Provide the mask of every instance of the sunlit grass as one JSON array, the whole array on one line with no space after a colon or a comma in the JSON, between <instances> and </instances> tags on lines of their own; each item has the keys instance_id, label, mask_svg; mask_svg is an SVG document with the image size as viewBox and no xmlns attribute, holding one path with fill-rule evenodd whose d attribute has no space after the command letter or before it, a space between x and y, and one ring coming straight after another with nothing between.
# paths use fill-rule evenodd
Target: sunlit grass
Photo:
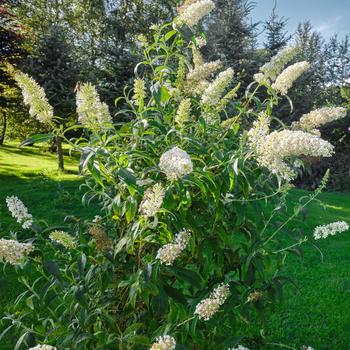
<instances>
[{"instance_id":1,"label":"sunlit grass","mask_svg":"<svg viewBox=\"0 0 350 350\"><path fill-rule=\"evenodd\" d=\"M66 171L62 173L57 170L57 164L56 155L48 151L48 146L40 146L19 148L17 144L11 143L0 148L0 237L9 237L10 232L16 232L20 228L8 211L5 202L5 196L16 195L23 201L34 218L38 220L43 220L49 225L62 225L66 216L73 215L83 218L92 218L99 213L97 206L84 207L81 202L82 191L78 190L84 179L78 175L78 159L70 157L66 149L65 164ZM6 276L0 268L0 315L3 316L6 305L11 303L22 290L22 286L17 281L15 269L6 268ZM12 350L16 342L16 335L12 331L6 338L0 342L0 350ZM0 327L0 335L2 331Z\"/></svg>"}]
</instances>

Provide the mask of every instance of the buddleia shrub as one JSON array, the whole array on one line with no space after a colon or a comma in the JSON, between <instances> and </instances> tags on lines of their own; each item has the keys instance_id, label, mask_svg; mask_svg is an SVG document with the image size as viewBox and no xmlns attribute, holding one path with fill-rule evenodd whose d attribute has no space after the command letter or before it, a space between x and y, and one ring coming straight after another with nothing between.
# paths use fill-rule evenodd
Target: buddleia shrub
<instances>
[{"instance_id":1,"label":"buddleia shrub","mask_svg":"<svg viewBox=\"0 0 350 350\"><path fill-rule=\"evenodd\" d=\"M119 111L112 119L106 106L99 98L96 88L88 83L79 83L77 94L78 127L85 130L82 138L66 141L81 154L80 168L86 179L83 202L98 201L101 207L100 215L89 223L70 216L60 230L41 226L19 202L12 199L9 206L18 222L37 234L21 247L15 260L5 252L0 254L3 260L24 267L21 279L27 290L16 299L13 313L9 312L3 321L7 326L4 333L16 328L21 332L16 348L23 343L28 345L47 344L58 349L142 349L161 350L182 349L233 349L241 343L255 350L269 342L261 336L244 331L248 322L259 322L259 327L282 296L283 285L290 280L282 271L288 253L301 254L301 245L307 241L303 231L291 230L289 224L298 217L304 206L314 199L326 183L327 175L316 192L302 199L293 210L287 210L286 196L303 156L328 157L333 153L332 145L320 138L316 126L333 118L336 110L327 120L327 110L289 126L284 125L273 117L274 108L287 94L293 83L310 65L305 61L285 68L297 52L297 47L284 50L262 67L246 91L240 91L240 84L231 68L224 69L219 61L205 63L199 51L205 43L205 36L200 30L199 22L214 6L210 0L186 1L178 10L178 16L173 23L151 27L153 42L138 38L144 58L135 68L134 86L125 88L125 93L115 101ZM345 222L318 231L317 239L348 229ZM25 274L29 268L35 268L37 277L33 283ZM56 130L57 136L64 138L68 131ZM5 241L3 247L16 244Z\"/></svg>"}]
</instances>

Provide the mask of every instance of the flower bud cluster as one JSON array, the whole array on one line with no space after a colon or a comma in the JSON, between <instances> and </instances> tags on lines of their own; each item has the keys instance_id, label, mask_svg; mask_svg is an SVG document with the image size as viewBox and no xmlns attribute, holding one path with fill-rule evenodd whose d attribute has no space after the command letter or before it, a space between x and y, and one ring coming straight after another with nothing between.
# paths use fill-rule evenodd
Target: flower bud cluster
<instances>
[{"instance_id":1,"label":"flower bud cluster","mask_svg":"<svg viewBox=\"0 0 350 350\"><path fill-rule=\"evenodd\" d=\"M161 184L157 183L153 187L149 188L145 191L144 196L141 202L139 210L142 215L146 217L152 217L158 212L162 205L165 194L165 190Z\"/></svg>"},{"instance_id":2,"label":"flower bud cluster","mask_svg":"<svg viewBox=\"0 0 350 350\"><path fill-rule=\"evenodd\" d=\"M154 342L150 350L175 350L176 346L176 342L174 338L168 335L164 335L157 338L155 344Z\"/></svg>"},{"instance_id":3,"label":"flower bud cluster","mask_svg":"<svg viewBox=\"0 0 350 350\"><path fill-rule=\"evenodd\" d=\"M183 229L183 230L179 232L171 243L165 245L158 250L156 258L160 260L162 264L168 265L172 265L175 260L187 246L191 236L191 232L189 230Z\"/></svg>"},{"instance_id":4,"label":"flower bud cluster","mask_svg":"<svg viewBox=\"0 0 350 350\"><path fill-rule=\"evenodd\" d=\"M346 222L342 221L337 221L339 222L334 222L327 225L324 225L318 226L314 229L314 233L313 234L315 240L319 239L326 238L329 236L333 236L337 234L337 233L341 233L346 231L349 229L349 225Z\"/></svg>"},{"instance_id":5,"label":"flower bud cluster","mask_svg":"<svg viewBox=\"0 0 350 350\"><path fill-rule=\"evenodd\" d=\"M18 197L14 196L8 196L6 199L7 206L12 215L12 217L16 218L17 222L22 225L22 229L27 229L31 227L33 223L32 216L28 211L28 210L23 203Z\"/></svg>"},{"instance_id":6,"label":"flower bud cluster","mask_svg":"<svg viewBox=\"0 0 350 350\"><path fill-rule=\"evenodd\" d=\"M32 78L28 75L21 72L16 71L14 74L14 78L21 89L25 104L29 105L30 109L29 112L32 117L36 117L36 119L42 123L48 123L52 120L53 116L53 108L49 103L46 96L44 89Z\"/></svg>"},{"instance_id":7,"label":"flower bud cluster","mask_svg":"<svg viewBox=\"0 0 350 350\"><path fill-rule=\"evenodd\" d=\"M107 128L107 125L112 123L112 119L109 113L108 106L104 103L100 101L100 98L95 87L89 83L86 83L81 85L77 91L76 101L77 105L77 109L78 119L81 124L85 127L91 130L96 131L102 130Z\"/></svg>"},{"instance_id":8,"label":"flower bud cluster","mask_svg":"<svg viewBox=\"0 0 350 350\"><path fill-rule=\"evenodd\" d=\"M200 319L207 320L211 319L214 314L219 311L220 308L225 302L230 295L229 284L221 284L210 294L209 298L204 299L197 305L194 313L197 314Z\"/></svg>"},{"instance_id":9,"label":"flower bud cluster","mask_svg":"<svg viewBox=\"0 0 350 350\"><path fill-rule=\"evenodd\" d=\"M34 248L32 244L30 243L21 243L15 240L0 239L0 261L4 261L9 263L13 265L17 265L22 263L25 256L29 254Z\"/></svg>"},{"instance_id":10,"label":"flower bud cluster","mask_svg":"<svg viewBox=\"0 0 350 350\"><path fill-rule=\"evenodd\" d=\"M159 166L162 172L165 173L168 180L176 180L181 178L186 175L190 174L193 170L193 164L191 159L189 155L183 150L176 146L169 150L164 153L160 158Z\"/></svg>"}]
</instances>

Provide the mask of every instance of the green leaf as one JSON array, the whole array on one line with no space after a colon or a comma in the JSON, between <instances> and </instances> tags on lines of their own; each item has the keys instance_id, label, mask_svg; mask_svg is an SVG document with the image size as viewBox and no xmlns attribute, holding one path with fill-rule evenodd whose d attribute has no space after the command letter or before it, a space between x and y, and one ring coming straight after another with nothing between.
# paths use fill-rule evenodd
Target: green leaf
<instances>
[{"instance_id":1,"label":"green leaf","mask_svg":"<svg viewBox=\"0 0 350 350\"><path fill-rule=\"evenodd\" d=\"M79 304L83 306L84 308L88 308L88 302L84 292L82 288L78 288L80 289L77 289L74 295Z\"/></svg>"},{"instance_id":2,"label":"green leaf","mask_svg":"<svg viewBox=\"0 0 350 350\"><path fill-rule=\"evenodd\" d=\"M125 203L125 216L127 220L128 223L130 223L134 218L137 212L137 202L135 198L133 197L129 197L127 201Z\"/></svg>"},{"instance_id":3,"label":"green leaf","mask_svg":"<svg viewBox=\"0 0 350 350\"><path fill-rule=\"evenodd\" d=\"M135 344L139 344L147 346L150 345L150 339L148 337L139 335L135 335L135 336L129 338L128 341L130 343Z\"/></svg>"},{"instance_id":4,"label":"green leaf","mask_svg":"<svg viewBox=\"0 0 350 350\"><path fill-rule=\"evenodd\" d=\"M162 315L167 313L168 309L168 297L163 288L160 284L158 287L159 291L158 295L152 298L152 306L155 311L159 314Z\"/></svg>"},{"instance_id":5,"label":"green leaf","mask_svg":"<svg viewBox=\"0 0 350 350\"><path fill-rule=\"evenodd\" d=\"M44 269L49 273L54 276L57 280L61 281L62 279L60 271L58 266L56 262L49 260L44 260L43 265Z\"/></svg>"},{"instance_id":6,"label":"green leaf","mask_svg":"<svg viewBox=\"0 0 350 350\"><path fill-rule=\"evenodd\" d=\"M189 284L198 289L202 288L201 287L201 283L202 279L200 275L197 272L183 268L173 266L169 266L165 269L172 273L181 281L181 280Z\"/></svg>"},{"instance_id":7,"label":"green leaf","mask_svg":"<svg viewBox=\"0 0 350 350\"><path fill-rule=\"evenodd\" d=\"M184 295L178 290L169 286L164 286L164 290L167 294L170 297L176 301L180 302L180 303L184 304L186 303L186 299Z\"/></svg>"},{"instance_id":8,"label":"green leaf","mask_svg":"<svg viewBox=\"0 0 350 350\"><path fill-rule=\"evenodd\" d=\"M47 142L55 137L55 135L51 134L37 134L33 136L32 136L20 144L20 147L30 145L37 143Z\"/></svg>"},{"instance_id":9,"label":"green leaf","mask_svg":"<svg viewBox=\"0 0 350 350\"><path fill-rule=\"evenodd\" d=\"M25 333L21 335L21 336L18 340L14 348L14 350L19 350L19 349L23 342L25 337L27 336L29 332L25 332Z\"/></svg>"},{"instance_id":10,"label":"green leaf","mask_svg":"<svg viewBox=\"0 0 350 350\"><path fill-rule=\"evenodd\" d=\"M137 178L136 180L136 178L131 172L126 169L122 168L123 169L119 169L118 174L119 177L123 179L126 184L131 185L136 185Z\"/></svg>"},{"instance_id":11,"label":"green leaf","mask_svg":"<svg viewBox=\"0 0 350 350\"><path fill-rule=\"evenodd\" d=\"M126 328L123 334L125 336L127 336L131 334L140 329L143 325L142 323L135 323L131 325Z\"/></svg>"},{"instance_id":12,"label":"green leaf","mask_svg":"<svg viewBox=\"0 0 350 350\"><path fill-rule=\"evenodd\" d=\"M33 298L32 296L28 298L27 297L26 302L27 306L32 310L34 310Z\"/></svg>"},{"instance_id":13,"label":"green leaf","mask_svg":"<svg viewBox=\"0 0 350 350\"><path fill-rule=\"evenodd\" d=\"M165 42L166 42L178 32L176 30L173 30L169 31L167 34L166 33L164 38Z\"/></svg>"},{"instance_id":14,"label":"green leaf","mask_svg":"<svg viewBox=\"0 0 350 350\"><path fill-rule=\"evenodd\" d=\"M9 332L12 328L13 326L14 328L15 324L12 324L6 328L0 335L0 341L1 341L3 337L8 333L6 332Z\"/></svg>"},{"instance_id":15,"label":"green leaf","mask_svg":"<svg viewBox=\"0 0 350 350\"><path fill-rule=\"evenodd\" d=\"M85 254L83 253L79 258L77 262L78 268L81 275L83 275L85 268L87 259Z\"/></svg>"},{"instance_id":16,"label":"green leaf","mask_svg":"<svg viewBox=\"0 0 350 350\"><path fill-rule=\"evenodd\" d=\"M244 338L241 336L235 336L237 337L232 337L228 339L227 339L218 347L221 349L225 349L229 347L234 347L238 345L241 341Z\"/></svg>"}]
</instances>

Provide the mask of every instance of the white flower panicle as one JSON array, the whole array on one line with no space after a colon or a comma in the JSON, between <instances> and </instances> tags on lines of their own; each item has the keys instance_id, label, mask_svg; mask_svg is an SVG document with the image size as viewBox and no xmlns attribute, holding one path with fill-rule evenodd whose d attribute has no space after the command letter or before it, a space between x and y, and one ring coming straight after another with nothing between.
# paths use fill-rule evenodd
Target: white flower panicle
<instances>
[{"instance_id":1,"label":"white flower panicle","mask_svg":"<svg viewBox=\"0 0 350 350\"><path fill-rule=\"evenodd\" d=\"M21 224L23 229L27 229L31 227L33 223L32 216L28 211L28 210L23 203L18 197L14 196L8 196L6 199L7 206L12 215L17 221L20 225Z\"/></svg>"},{"instance_id":2,"label":"white flower panicle","mask_svg":"<svg viewBox=\"0 0 350 350\"><path fill-rule=\"evenodd\" d=\"M259 83L259 84L268 83L270 82L268 78L266 78L266 76L262 73L255 73L253 77L255 81Z\"/></svg>"},{"instance_id":3,"label":"white flower panicle","mask_svg":"<svg viewBox=\"0 0 350 350\"><path fill-rule=\"evenodd\" d=\"M151 349L149 350L175 350L176 346L176 342L174 338L168 335L164 335L157 338L155 343L153 343Z\"/></svg>"},{"instance_id":4,"label":"white flower panicle","mask_svg":"<svg viewBox=\"0 0 350 350\"><path fill-rule=\"evenodd\" d=\"M327 225L323 225L315 227L313 234L315 240L319 239L326 238L329 236L333 236L337 234L337 233L341 233L346 231L349 229L349 225L346 222L342 221L337 221L339 222L334 222Z\"/></svg>"},{"instance_id":5,"label":"white flower panicle","mask_svg":"<svg viewBox=\"0 0 350 350\"><path fill-rule=\"evenodd\" d=\"M227 350L250 350L250 349L245 347L241 345L237 345L239 346L234 348L230 348Z\"/></svg>"},{"instance_id":6,"label":"white flower panicle","mask_svg":"<svg viewBox=\"0 0 350 350\"><path fill-rule=\"evenodd\" d=\"M220 122L220 115L215 111L207 111L203 113L202 113L201 117L204 119L207 125L212 125L219 124Z\"/></svg>"},{"instance_id":7,"label":"white flower panicle","mask_svg":"<svg viewBox=\"0 0 350 350\"><path fill-rule=\"evenodd\" d=\"M168 180L176 180L181 178L186 175L190 174L193 170L193 164L191 159L189 155L183 150L176 146L169 150L164 153L160 158L159 166L162 172L165 173Z\"/></svg>"},{"instance_id":8,"label":"white flower panicle","mask_svg":"<svg viewBox=\"0 0 350 350\"><path fill-rule=\"evenodd\" d=\"M188 73L186 77L187 79L187 84L192 84L192 85L197 83L200 81L207 79L212 74L219 70L221 68L222 64L220 60L216 60L218 61L209 62L198 65Z\"/></svg>"},{"instance_id":9,"label":"white flower panicle","mask_svg":"<svg viewBox=\"0 0 350 350\"><path fill-rule=\"evenodd\" d=\"M200 0L188 5L186 3L184 8L180 9L180 14L178 18L177 18L175 22L181 25L184 24L192 28L196 26L202 19L204 17L210 13L215 7L214 2L210 0Z\"/></svg>"},{"instance_id":10,"label":"white flower panicle","mask_svg":"<svg viewBox=\"0 0 350 350\"><path fill-rule=\"evenodd\" d=\"M134 84L134 91L133 100L136 105L139 106L142 104L146 96L145 81L142 79L135 79Z\"/></svg>"},{"instance_id":11,"label":"white flower panicle","mask_svg":"<svg viewBox=\"0 0 350 350\"><path fill-rule=\"evenodd\" d=\"M66 248L72 248L76 247L76 243L73 237L67 233L63 231L55 230L50 233L49 238L53 241L62 245Z\"/></svg>"},{"instance_id":12,"label":"white flower panicle","mask_svg":"<svg viewBox=\"0 0 350 350\"><path fill-rule=\"evenodd\" d=\"M181 14L186 11L189 6L197 2L199 0L185 0L181 5L177 7L177 13L180 14Z\"/></svg>"},{"instance_id":13,"label":"white flower panicle","mask_svg":"<svg viewBox=\"0 0 350 350\"><path fill-rule=\"evenodd\" d=\"M197 47L193 46L192 47L192 59L194 67L195 67L205 64L204 59L200 51Z\"/></svg>"},{"instance_id":14,"label":"white flower panicle","mask_svg":"<svg viewBox=\"0 0 350 350\"><path fill-rule=\"evenodd\" d=\"M144 196L141 202L139 210L142 215L146 217L152 217L158 212L162 205L165 194L165 190L161 184L157 183L153 187L149 188L145 191Z\"/></svg>"},{"instance_id":15,"label":"white flower panicle","mask_svg":"<svg viewBox=\"0 0 350 350\"><path fill-rule=\"evenodd\" d=\"M256 151L256 153L260 154L262 146L263 146L266 140L266 138L270 131L270 119L267 114L263 113L261 113L256 121L254 121L253 126L248 132L248 138L249 144L252 149Z\"/></svg>"},{"instance_id":16,"label":"white flower panicle","mask_svg":"<svg viewBox=\"0 0 350 350\"><path fill-rule=\"evenodd\" d=\"M28 75L18 71L15 71L14 78L21 89L25 104L29 105L30 109L29 112L31 116L36 118L39 121L43 123L48 123L52 120L53 116L53 108L49 103L46 96L44 89L32 78Z\"/></svg>"},{"instance_id":17,"label":"white flower panicle","mask_svg":"<svg viewBox=\"0 0 350 350\"><path fill-rule=\"evenodd\" d=\"M257 144L256 152L257 154L257 160L260 165L268 168L272 173L276 174L289 181L295 176L295 174L288 164L283 160L287 157L300 156L325 157L329 157L333 154L334 150L333 146L329 142L322 139L315 135L301 131L281 130L283 131L275 131L265 137L262 142ZM254 137L251 143L254 144Z\"/></svg>"},{"instance_id":18,"label":"white flower panicle","mask_svg":"<svg viewBox=\"0 0 350 350\"><path fill-rule=\"evenodd\" d=\"M101 130L106 129L107 125L112 123L112 119L109 113L108 107L105 103L101 102L95 86L89 83L84 83L78 88L76 96L77 111L78 117L78 121L85 127L91 130Z\"/></svg>"},{"instance_id":19,"label":"white flower panicle","mask_svg":"<svg viewBox=\"0 0 350 350\"><path fill-rule=\"evenodd\" d=\"M303 350L315 350L313 347L309 346L304 346L300 349Z\"/></svg>"},{"instance_id":20,"label":"white flower panicle","mask_svg":"<svg viewBox=\"0 0 350 350\"><path fill-rule=\"evenodd\" d=\"M181 127L185 122L190 120L191 110L191 100L189 99L183 99L180 104L177 112L175 116L175 123L179 125Z\"/></svg>"},{"instance_id":21,"label":"white flower panicle","mask_svg":"<svg viewBox=\"0 0 350 350\"><path fill-rule=\"evenodd\" d=\"M206 320L206 321L212 318L212 317L220 308L225 302L230 295L229 284L221 284L210 294L209 298L204 299L197 305L194 313L201 319Z\"/></svg>"},{"instance_id":22,"label":"white flower panicle","mask_svg":"<svg viewBox=\"0 0 350 350\"><path fill-rule=\"evenodd\" d=\"M268 80L274 81L284 68L295 56L298 52L299 49L296 47L287 47L278 52L272 59L261 67L260 70L261 73L257 73L254 77L256 81L260 82L265 80L266 81L270 81Z\"/></svg>"},{"instance_id":23,"label":"white flower panicle","mask_svg":"<svg viewBox=\"0 0 350 350\"><path fill-rule=\"evenodd\" d=\"M0 239L0 261L4 261L9 263L13 265L17 265L22 263L25 256L27 255L34 249L32 244L30 243L19 243L18 241L14 240Z\"/></svg>"},{"instance_id":24,"label":"white flower panicle","mask_svg":"<svg viewBox=\"0 0 350 350\"><path fill-rule=\"evenodd\" d=\"M220 73L215 80L211 83L209 85L205 91L204 92L201 101L202 104L215 106L220 100L224 91L232 81L234 73L233 69L232 68L228 68L228 69Z\"/></svg>"},{"instance_id":25,"label":"white flower panicle","mask_svg":"<svg viewBox=\"0 0 350 350\"><path fill-rule=\"evenodd\" d=\"M158 250L156 258L160 260L162 264L168 265L172 265L175 260L182 252L187 246L191 236L191 232L189 230L183 229L183 230L179 232L171 243L165 245Z\"/></svg>"},{"instance_id":26,"label":"white flower panicle","mask_svg":"<svg viewBox=\"0 0 350 350\"><path fill-rule=\"evenodd\" d=\"M310 68L310 64L306 61L302 61L294 64L288 67L277 77L276 81L272 84L272 88L276 89L275 90L283 95L287 95L288 91L292 87L294 82L306 71Z\"/></svg>"},{"instance_id":27,"label":"white flower panicle","mask_svg":"<svg viewBox=\"0 0 350 350\"><path fill-rule=\"evenodd\" d=\"M191 82L186 81L185 84L184 88L187 94L191 96L201 96L208 87L210 85L209 81L205 80L201 80L194 84Z\"/></svg>"},{"instance_id":28,"label":"white flower panicle","mask_svg":"<svg viewBox=\"0 0 350 350\"><path fill-rule=\"evenodd\" d=\"M309 113L302 116L299 121L292 124L293 127L308 131L318 128L328 123L344 118L347 114L347 109L343 107L325 107L318 109L314 110Z\"/></svg>"},{"instance_id":29,"label":"white flower panicle","mask_svg":"<svg viewBox=\"0 0 350 350\"><path fill-rule=\"evenodd\" d=\"M38 345L34 347L29 349L30 350L57 350L57 348L53 346L49 345L48 345L42 344L44 345Z\"/></svg>"},{"instance_id":30,"label":"white flower panicle","mask_svg":"<svg viewBox=\"0 0 350 350\"><path fill-rule=\"evenodd\" d=\"M218 112L220 112L224 110L229 103L229 102L234 100L237 96L237 94L241 84L239 82L235 87L228 92L220 101L217 107L216 108Z\"/></svg>"}]
</instances>

